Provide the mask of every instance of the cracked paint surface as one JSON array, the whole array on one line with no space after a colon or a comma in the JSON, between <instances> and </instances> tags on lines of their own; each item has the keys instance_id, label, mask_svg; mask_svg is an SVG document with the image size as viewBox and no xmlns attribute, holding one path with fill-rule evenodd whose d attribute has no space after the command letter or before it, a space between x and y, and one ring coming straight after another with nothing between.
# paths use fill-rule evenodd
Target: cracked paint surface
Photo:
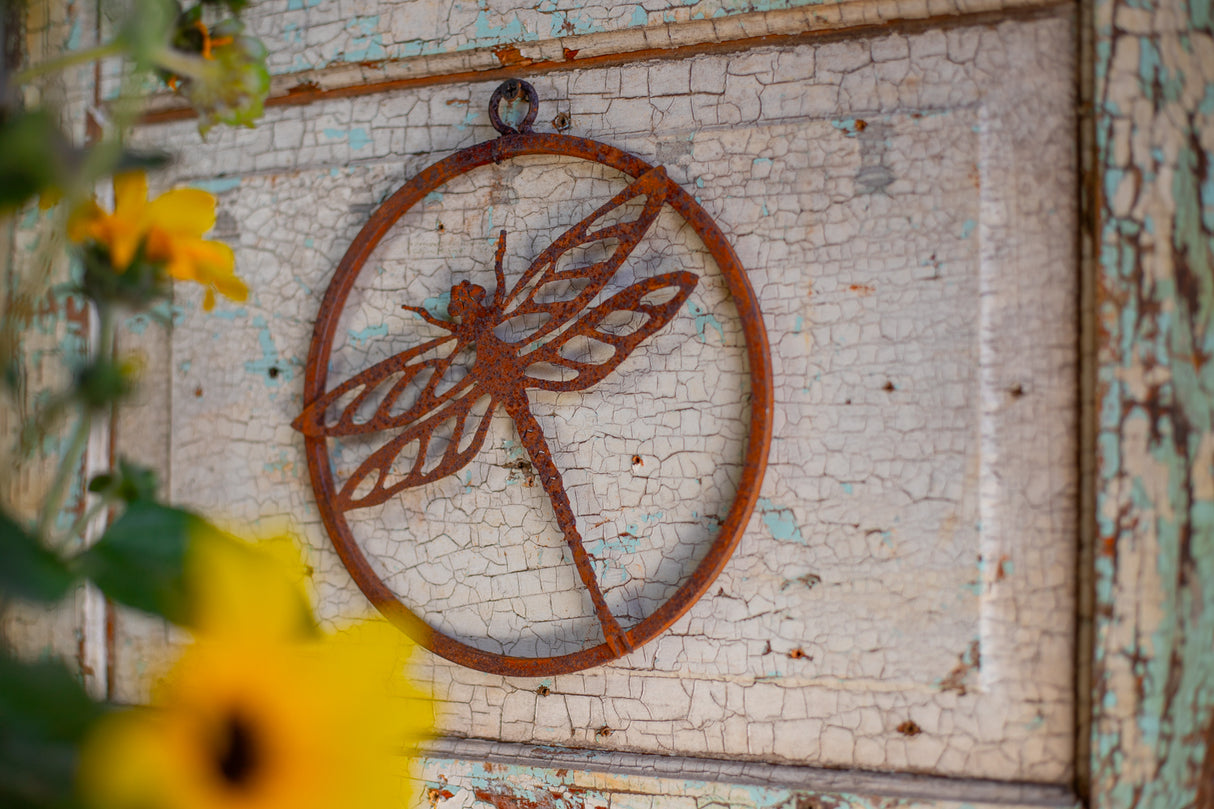
<instances>
[{"instance_id":1,"label":"cracked paint surface","mask_svg":"<svg viewBox=\"0 0 1214 809\"><path fill-rule=\"evenodd\" d=\"M544 0L538 3L511 3L470 0L442 3L419 0L347 0L324 2L317 0L289 0L288 4L253 3L245 16L254 34L265 41L271 53L269 65L273 73L284 74L350 63L378 64L387 61L448 54L479 49L493 51L504 67L554 50L549 43L564 43L554 51L566 59L584 58L597 49L598 41L621 40L638 33L653 45L670 44L669 36L657 35L660 29L677 25L681 39L700 31L703 38L734 28L739 21L746 36L760 36L779 31L778 19L797 19L800 24L824 21L838 15L865 22L1004 9L1035 3L1016 0L906 0L878 2L851 0L826 5L807 0L763 0L743 3L736 0L667 0L656 2L582 2L578 0Z\"/></svg>"},{"instance_id":2,"label":"cracked paint surface","mask_svg":"<svg viewBox=\"0 0 1214 809\"><path fill-rule=\"evenodd\" d=\"M1095 660L1091 754L1095 807L1214 806L1214 644L1214 597L1208 583L1214 579L1214 367L1207 361L1214 346L1211 315L1214 310L1214 182L1210 167L1214 144L1214 32L1208 3L1167 1L1159 3L1095 2L1095 186L1098 369Z\"/></svg>"},{"instance_id":3,"label":"cracked paint surface","mask_svg":"<svg viewBox=\"0 0 1214 809\"><path fill-rule=\"evenodd\" d=\"M981 782L951 783L941 780L915 785L894 775L798 771L730 762L581 753L571 758L553 758L545 747L530 747L531 755L511 755L508 745L476 742L467 745L481 760L452 756L445 745L422 756L408 774L420 787L415 805L435 809L470 809L475 806L502 809L572 809L576 807L661 807L751 809L952 809L1014 809L1031 806L1070 809L1079 804L1058 787Z\"/></svg>"},{"instance_id":4,"label":"cracked paint surface","mask_svg":"<svg viewBox=\"0 0 1214 809\"><path fill-rule=\"evenodd\" d=\"M718 524L697 515L727 512L740 478L749 382L744 370L739 325L720 279L693 231L668 209L600 294L605 300L641 279L677 268L699 276L692 300L730 325L729 333L711 343L694 339L695 317L678 316L598 384L577 394L532 393L531 402L581 525L579 529L597 566L608 605L625 626L637 624L668 599L694 568L713 539ZM588 594L582 592L546 493L538 484L509 417L498 408L484 449L458 473L432 486L407 490L379 509L350 512L346 516L381 578L432 626L489 652L528 656L565 654L602 641ZM400 306L436 298L466 277L493 288L492 262L499 230L506 229L506 289L514 288L524 268L551 241L612 197L625 183L617 171L538 156L476 171L444 185L442 198L411 213L369 257L366 270L343 314L329 371L334 384L395 353L444 333ZM339 484L389 436L362 436L334 443L332 454ZM565 257L569 268L602 260L608 255L600 243ZM378 324L392 337L364 346L355 336ZM599 224L635 217L640 206L634 202ZM595 426L605 412L619 413L618 419ZM583 346L573 357L592 358Z\"/></svg>"},{"instance_id":5,"label":"cracked paint surface","mask_svg":"<svg viewBox=\"0 0 1214 809\"><path fill-rule=\"evenodd\" d=\"M1065 13L1044 19L543 75L535 79L543 120L567 109L573 129L660 164L719 221L748 269L769 329L775 374L775 435L762 503L733 559L710 592L664 636L609 666L541 681L493 677L433 660L428 666L448 733L501 740L1056 783L1072 777L1075 470L1075 232L1071 21ZM301 409L302 370L321 293L342 253L380 200L434 159L492 136L484 109L494 82L423 88L272 110L254 132L223 132L184 150L173 171L181 180L239 182L219 192L221 229L253 291L246 305L202 313L190 289L161 371L171 404L170 496L235 522L270 517L304 535L326 619L362 613L366 606L320 528L294 418ZM667 211L618 279L688 268L702 276L688 308L593 391L532 399L586 528L602 586L626 623L644 614L682 574L729 496L740 439L745 374L736 322L705 253ZM529 653L581 643L596 627L508 420L498 419L481 455L462 472L358 516L358 538L393 588L463 639ZM401 303L439 311L452 282L468 278L491 288L493 238L508 228L508 272L518 273L556 234L623 187L608 171L539 157L477 172L422 203L369 260L340 333L333 380L430 335ZM197 143L189 122L140 130L143 142ZM142 649L139 628L123 636Z\"/></svg>"},{"instance_id":6,"label":"cracked paint surface","mask_svg":"<svg viewBox=\"0 0 1214 809\"><path fill-rule=\"evenodd\" d=\"M4 278L0 288L0 305L20 333L21 351L8 371L4 403L0 408L1 486L5 508L19 519L32 522L49 489L61 456L69 449L74 424L52 418L40 440L25 451L20 448L22 429L37 415L45 415L52 400L69 385L72 374L88 361L91 316L86 303L76 290L76 268L63 251L61 211L41 211L35 202L5 219L0 239ZM96 694L103 688L104 675L98 630L102 604L96 595L81 588L52 609L17 601L6 606L0 633L13 650L35 657L58 657L77 665L83 682ZM21 46L30 63L57 55L70 48L90 47L96 11L77 4L39 3L28 8ZM91 68L68 69L41 89L42 101L59 112L61 127L74 138L83 139L86 104L92 103ZM62 509L52 522L54 531L64 534L85 507L85 475L69 484ZM95 440L87 447L82 468L100 448ZM76 539L65 551L79 551Z\"/></svg>"}]
</instances>

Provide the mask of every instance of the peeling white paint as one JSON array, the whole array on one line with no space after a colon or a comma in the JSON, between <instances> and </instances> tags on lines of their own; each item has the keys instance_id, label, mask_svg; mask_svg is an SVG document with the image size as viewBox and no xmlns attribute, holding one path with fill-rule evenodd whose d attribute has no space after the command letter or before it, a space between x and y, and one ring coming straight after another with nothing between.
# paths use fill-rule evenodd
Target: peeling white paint
<instances>
[{"instance_id":1,"label":"peeling white paint","mask_svg":"<svg viewBox=\"0 0 1214 809\"><path fill-rule=\"evenodd\" d=\"M429 668L448 733L526 742L1065 783L1073 770L1074 274L1072 27L1060 18L541 75L535 79L543 121L559 108L571 114L574 134L595 137L662 165L720 221L749 271L771 336L776 388L775 436L763 500L734 558L710 593L665 635L611 666L543 681L488 676L435 660ZM238 523L268 517L290 520L307 540L323 612L330 620L366 609L319 525L294 420L315 310L335 264L376 204L437 157L492 136L484 110L493 82L424 88L271 111L253 132L215 132L207 144L184 148L177 179L241 178L220 196L222 228L254 293L247 305L206 314L191 304L171 343L171 496ZM629 623L648 613L688 568L736 478L745 386L737 323L703 250L666 214L618 280L682 268L702 275L691 306L608 379L587 393L533 397L613 607ZM499 416L484 449L465 471L357 516L357 537L391 587L463 641L524 654L570 650L599 635L538 486L529 485L510 420ZM496 229L509 229L507 269L516 275L555 235L623 187L608 171L531 158L462 179L422 204L366 265L330 376L339 379L430 334L400 304L438 306L451 284L466 277L490 288ZM191 123L141 129L141 140L192 143Z\"/></svg>"}]
</instances>

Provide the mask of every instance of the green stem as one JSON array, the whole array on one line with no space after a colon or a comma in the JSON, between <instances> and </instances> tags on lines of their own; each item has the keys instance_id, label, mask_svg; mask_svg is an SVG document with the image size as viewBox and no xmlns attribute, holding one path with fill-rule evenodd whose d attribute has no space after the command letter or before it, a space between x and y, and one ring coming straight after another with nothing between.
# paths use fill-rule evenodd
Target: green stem
<instances>
[{"instance_id":1,"label":"green stem","mask_svg":"<svg viewBox=\"0 0 1214 809\"><path fill-rule=\"evenodd\" d=\"M110 358L114 356L115 342L114 320L112 306L106 303L97 303L99 326L98 355Z\"/></svg>"},{"instance_id":2,"label":"green stem","mask_svg":"<svg viewBox=\"0 0 1214 809\"><path fill-rule=\"evenodd\" d=\"M88 442L91 429L92 415L86 408L80 415L67 452L62 456L53 481L45 499L39 517L38 524L39 534L44 537L50 536L53 526L53 522L63 504L69 485L79 471L79 466Z\"/></svg>"},{"instance_id":3,"label":"green stem","mask_svg":"<svg viewBox=\"0 0 1214 809\"><path fill-rule=\"evenodd\" d=\"M93 62L103 58L120 54L123 50L121 43L116 41L77 51L73 51L30 67L14 76L14 84L18 85L25 84L44 75L79 65Z\"/></svg>"},{"instance_id":4,"label":"green stem","mask_svg":"<svg viewBox=\"0 0 1214 809\"><path fill-rule=\"evenodd\" d=\"M179 51L171 47L164 47L158 49L151 57L150 61L160 68L183 78L202 79L217 69L213 63L201 57Z\"/></svg>"},{"instance_id":5,"label":"green stem","mask_svg":"<svg viewBox=\"0 0 1214 809\"><path fill-rule=\"evenodd\" d=\"M53 544L54 547L62 548L67 546L72 539L82 536L88 525L98 513L108 505L107 501L103 498L99 498L75 520L65 535Z\"/></svg>"},{"instance_id":6,"label":"green stem","mask_svg":"<svg viewBox=\"0 0 1214 809\"><path fill-rule=\"evenodd\" d=\"M47 537L52 535L54 521L63 505L70 484L79 474L81 461L87 446L91 431L93 413L86 407L80 414L67 451L60 460L56 473L39 513L38 528L40 536ZM100 338L98 342L98 353L107 356L112 355L114 334L112 311L110 305L98 305Z\"/></svg>"}]
</instances>

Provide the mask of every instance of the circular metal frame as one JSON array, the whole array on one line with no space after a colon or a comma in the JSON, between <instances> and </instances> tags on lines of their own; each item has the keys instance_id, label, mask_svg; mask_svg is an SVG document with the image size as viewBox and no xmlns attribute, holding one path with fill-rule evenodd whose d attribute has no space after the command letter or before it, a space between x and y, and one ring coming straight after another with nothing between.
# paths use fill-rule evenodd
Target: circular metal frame
<instances>
[{"instance_id":1,"label":"circular metal frame","mask_svg":"<svg viewBox=\"0 0 1214 809\"><path fill-rule=\"evenodd\" d=\"M711 547L692 573L663 605L625 633L633 650L662 633L697 601L720 573L738 543L757 502L772 436L773 393L770 353L758 301L738 257L715 222L692 197L673 183L666 202L693 227L718 265L737 309L745 341L751 388L749 434L737 493ZM604 143L567 135L531 133L525 130L539 108L532 89L528 116L518 131L469 147L428 167L391 195L372 215L345 253L325 294L314 329L304 380L304 404L313 402L325 394L329 361L340 316L363 265L392 225L432 191L457 176L486 165L528 155L562 155L602 164L635 178L654 167L647 162ZM431 627L403 604L375 573L355 539L342 511L331 504L336 489L325 437L305 435L306 457L322 520L341 559L364 594L378 610L421 645L458 664L491 673L512 676L550 676L584 669L619 657L605 642L566 655L531 658L497 654L472 647ZM496 118L500 87L489 107Z\"/></svg>"}]
</instances>

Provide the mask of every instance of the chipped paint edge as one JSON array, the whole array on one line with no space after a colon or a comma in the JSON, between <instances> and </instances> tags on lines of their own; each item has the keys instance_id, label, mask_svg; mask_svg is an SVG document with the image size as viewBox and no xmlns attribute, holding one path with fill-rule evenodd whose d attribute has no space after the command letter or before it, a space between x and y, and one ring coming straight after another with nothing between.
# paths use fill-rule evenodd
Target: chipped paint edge
<instances>
[{"instance_id":1,"label":"chipped paint edge","mask_svg":"<svg viewBox=\"0 0 1214 809\"><path fill-rule=\"evenodd\" d=\"M1187 52L1214 63L1214 30L1208 1L1095 0L1090 4L1092 132L1095 165L1087 184L1096 285L1094 299L1095 386L1094 575L1090 754L1092 807L1214 807L1214 609L1214 531L1214 370L1205 362L1214 348L1214 332L1209 315L1214 302L1214 267L1208 211L1214 203L1214 185L1209 182L1212 151L1201 146L1200 131L1210 121L1214 82L1183 70Z\"/></svg>"},{"instance_id":2,"label":"chipped paint edge","mask_svg":"<svg viewBox=\"0 0 1214 809\"><path fill-rule=\"evenodd\" d=\"M448 779L443 784L483 790L495 784L499 791L530 781L541 783L554 794L567 787L604 793L623 791L655 795L676 795L695 798L700 805L769 807L800 806L876 807L895 806L911 809L1010 809L1014 807L1044 807L1062 809L1082 806L1076 796L1066 787L984 780L834 770L811 767L730 760L588 750L465 739L441 739L430 743L419 758L418 771L427 787L438 775ZM511 796L518 806L527 805L525 794ZM477 782L476 769L485 774L485 784ZM450 776L451 770L463 771L463 780Z\"/></svg>"},{"instance_id":3,"label":"chipped paint edge","mask_svg":"<svg viewBox=\"0 0 1214 809\"><path fill-rule=\"evenodd\" d=\"M771 12L755 12L711 20L703 20L527 42L512 43L448 53L332 65L273 76L266 107L299 106L334 98L355 97L427 85L533 76L555 71L574 70L658 59L684 59L701 53L742 50L763 46L786 46L823 38L860 37L963 25L992 24L1014 19L1029 19L1072 7L1072 0L965 0L957 12L938 15L927 3L908 3L903 0L854 0ZM155 124L193 118L193 112L170 93L160 93L148 98L142 123Z\"/></svg>"}]
</instances>

